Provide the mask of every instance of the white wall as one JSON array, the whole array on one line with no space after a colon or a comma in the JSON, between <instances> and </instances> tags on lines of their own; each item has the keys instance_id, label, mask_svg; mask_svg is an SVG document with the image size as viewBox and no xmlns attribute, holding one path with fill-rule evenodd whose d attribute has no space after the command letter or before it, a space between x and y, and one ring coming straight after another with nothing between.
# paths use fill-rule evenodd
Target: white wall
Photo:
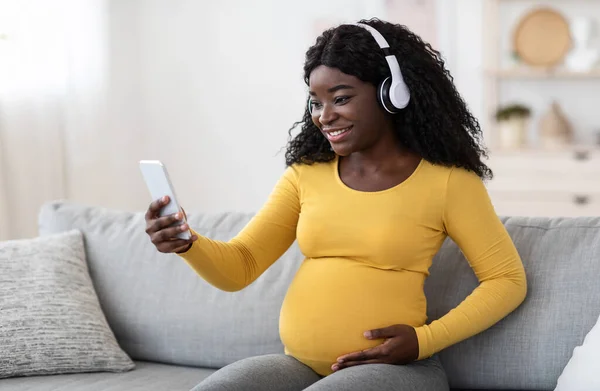
<instances>
[{"instance_id":1,"label":"white wall","mask_svg":"<svg viewBox=\"0 0 600 391\"><path fill-rule=\"evenodd\" d=\"M308 43L308 36L300 8L276 0L264 0L259 2L228 1L208 6L206 2L185 1L171 2L159 1L145 2L142 11L140 28L141 44L141 81L144 104L144 132L149 149L138 153L138 157L161 159L167 164L183 204L194 210L255 210L265 199L284 168L283 151L287 138L287 130L303 113L305 90L302 80L303 49Z\"/></svg>"},{"instance_id":2,"label":"white wall","mask_svg":"<svg viewBox=\"0 0 600 391\"><path fill-rule=\"evenodd\" d=\"M145 210L150 200L137 166L140 159L161 159L167 164L181 200L188 211L258 210L284 169L284 152L288 128L302 116L307 92L301 77L304 54L316 37L314 21L334 24L372 16L385 18L386 0L311 0L297 1L257 0L250 2L239 0L214 1L188 0L66 0L73 15L67 27L71 54L64 101L64 144L50 151L58 141L50 133L37 137L27 134L37 144L47 145L47 151L33 159L19 152L9 162L4 152L4 166L26 167L42 158L49 162L47 170L61 171L63 162L53 158L62 148L66 151L64 185L54 187L74 201L128 210ZM483 38L485 30L482 0L436 0L439 11L436 16L439 47L454 77L458 89L475 115L484 121L483 82ZM579 127L591 135L598 122L597 105L600 80L575 82L504 81L501 88L501 103L519 98L532 103L538 116L550 96L559 94L567 113ZM10 183L22 183L20 202L12 202L11 215L27 216L17 233L24 236L34 235L38 201L56 192L36 190L28 181L31 175L23 170L10 174ZM600 2L546 0L553 4L567 5L567 15L588 14L600 16ZM532 0L504 2L503 26L507 32L521 8L533 4ZM400 16L393 22L411 24ZM421 0L396 0L417 3ZM40 182L52 180L42 176Z\"/></svg>"},{"instance_id":3,"label":"white wall","mask_svg":"<svg viewBox=\"0 0 600 391\"><path fill-rule=\"evenodd\" d=\"M577 143L588 143L593 142L595 133L600 131L600 117L598 111L600 99L600 78L592 79L580 78L568 78L566 79L545 79L541 80L521 79L503 80L499 85L500 99L500 104L519 102L527 104L532 108L533 114L530 129L530 139L533 145L537 139L538 123L541 117L548 109L553 100L557 101L574 127ZM559 11L569 22L578 17L589 17L595 20L596 26L596 38L589 43L600 51L600 1L591 1L523 0L518 2L512 1L504 2L500 8L500 29L501 43L499 51L500 62L504 68L510 66L510 54L512 50L512 40L515 29L520 19L528 12L536 7L543 6L548 6Z\"/></svg>"},{"instance_id":4,"label":"white wall","mask_svg":"<svg viewBox=\"0 0 600 391\"><path fill-rule=\"evenodd\" d=\"M150 200L138 170L137 162L142 159L160 159L166 163L182 204L189 211L256 210L261 206L284 169L284 151L289 127L302 116L307 92L302 77L304 54L315 38L311 23L318 18L337 23L375 15L383 17L384 1L353 0L285 2L274 0L247 1L235 0L216 2L185 0L111 0L108 11L108 48L105 101L96 102L106 108L90 116L72 121L69 131L69 198L77 201L130 210L144 210Z\"/></svg>"},{"instance_id":5,"label":"white wall","mask_svg":"<svg viewBox=\"0 0 600 391\"><path fill-rule=\"evenodd\" d=\"M448 25L445 35L449 47L448 52L450 70L455 79L455 85L475 117L481 120L483 126L485 126L483 97L483 54L482 50L484 42L483 0L450 0L446 6L447 10L446 16Z\"/></svg>"},{"instance_id":6,"label":"white wall","mask_svg":"<svg viewBox=\"0 0 600 391\"><path fill-rule=\"evenodd\" d=\"M35 116L20 115L19 122L7 124L5 114L1 132L3 173L3 191L0 201L1 237L34 237L40 204L53 198L67 198L77 202L127 210L145 210L150 200L137 166L140 159L159 159L166 162L183 205L189 211L255 211L261 206L284 169L284 151L290 126L302 117L306 96L302 72L305 52L324 27L374 16L418 28L431 26L427 18L408 15L422 0L406 0L389 8L388 0L306 0L298 2L270 0L209 2L205 0L65 0L55 5L54 13L46 15L40 7L1 1L0 10L11 8L28 27L29 35L42 34L30 18L29 10L49 24L62 20L55 44L61 50L51 50L49 58L62 64L58 73L41 66L27 70L34 78L14 87L25 91L23 103L42 120L34 132L29 124ZM439 10L433 18L439 30L436 39L460 91L477 116L482 112L481 57L481 4L479 0L435 0ZM41 111L38 103L40 84L35 82L36 71L56 84L53 104ZM35 51L39 57L51 49L39 47L43 41L34 40L20 49ZM25 137L25 143L13 139ZM436 35L428 31L425 38ZM5 221L11 221L8 232ZM19 216L17 226L13 216Z\"/></svg>"},{"instance_id":7,"label":"white wall","mask_svg":"<svg viewBox=\"0 0 600 391\"><path fill-rule=\"evenodd\" d=\"M83 40L74 42L71 70L72 76L85 80L93 75L99 81L92 88L79 80L70 80L75 89L69 93L66 122L67 198L84 203L127 209L140 208L138 203L145 195L137 182L140 172L136 172L135 159L147 149L146 133L144 129L144 111L140 72L140 33L138 11L141 4L136 1L106 1L95 14L81 21L91 25L87 28L74 25L72 38L82 31L95 32L91 36L87 33ZM85 56L87 50L96 54L92 57Z\"/></svg>"}]
</instances>

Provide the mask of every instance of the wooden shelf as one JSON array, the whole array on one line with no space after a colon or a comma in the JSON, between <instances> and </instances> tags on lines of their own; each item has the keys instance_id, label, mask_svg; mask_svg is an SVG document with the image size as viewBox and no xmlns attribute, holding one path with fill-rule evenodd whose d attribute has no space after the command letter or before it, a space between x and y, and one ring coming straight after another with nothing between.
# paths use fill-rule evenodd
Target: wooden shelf
<instances>
[{"instance_id":1,"label":"wooden shelf","mask_svg":"<svg viewBox=\"0 0 600 391\"><path fill-rule=\"evenodd\" d=\"M492 69L487 71L486 74L500 78L508 79L512 78L517 79L529 78L534 79L583 79L600 78L600 68L591 70L586 72L576 72L568 70L560 69L534 68L524 68Z\"/></svg>"}]
</instances>

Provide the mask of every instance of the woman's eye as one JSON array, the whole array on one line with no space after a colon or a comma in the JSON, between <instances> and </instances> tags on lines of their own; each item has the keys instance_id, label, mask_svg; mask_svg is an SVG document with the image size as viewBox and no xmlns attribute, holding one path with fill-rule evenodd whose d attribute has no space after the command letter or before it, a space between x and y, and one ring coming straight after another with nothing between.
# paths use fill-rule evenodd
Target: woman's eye
<instances>
[{"instance_id":1,"label":"woman's eye","mask_svg":"<svg viewBox=\"0 0 600 391\"><path fill-rule=\"evenodd\" d=\"M322 105L321 104L320 102L315 101L311 101L311 107L314 109L320 109Z\"/></svg>"},{"instance_id":2,"label":"woman's eye","mask_svg":"<svg viewBox=\"0 0 600 391\"><path fill-rule=\"evenodd\" d=\"M344 104L351 98L347 96L343 96L335 99L335 103L338 104Z\"/></svg>"}]
</instances>

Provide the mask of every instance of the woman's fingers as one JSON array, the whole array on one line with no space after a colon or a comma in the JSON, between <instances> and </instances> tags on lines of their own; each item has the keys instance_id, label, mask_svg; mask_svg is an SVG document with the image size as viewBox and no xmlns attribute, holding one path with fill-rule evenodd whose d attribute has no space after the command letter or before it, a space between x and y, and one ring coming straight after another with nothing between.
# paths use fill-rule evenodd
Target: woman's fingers
<instances>
[{"instance_id":1,"label":"woman's fingers","mask_svg":"<svg viewBox=\"0 0 600 391\"><path fill-rule=\"evenodd\" d=\"M182 213L176 213L174 214L162 217L156 219L151 222L150 227L150 232L146 231L150 234L166 229L170 228L179 221L182 221Z\"/></svg>"},{"instance_id":2,"label":"woman's fingers","mask_svg":"<svg viewBox=\"0 0 600 391\"><path fill-rule=\"evenodd\" d=\"M192 238L191 240L180 239L176 239L169 241L165 242L161 242L161 243L157 245L157 249L161 252L166 253L181 252L184 250L189 248L193 242Z\"/></svg>"},{"instance_id":3,"label":"woman's fingers","mask_svg":"<svg viewBox=\"0 0 600 391\"><path fill-rule=\"evenodd\" d=\"M388 353L384 344L380 344L372 348L367 349L340 356L337 361L341 363L353 361L364 361L374 359L378 359L387 357Z\"/></svg>"},{"instance_id":4,"label":"woman's fingers","mask_svg":"<svg viewBox=\"0 0 600 391\"><path fill-rule=\"evenodd\" d=\"M168 204L169 200L169 196L165 196L152 202L149 206L145 216L146 221L148 221L158 217L160 211L164 206Z\"/></svg>"},{"instance_id":5,"label":"woman's fingers","mask_svg":"<svg viewBox=\"0 0 600 391\"><path fill-rule=\"evenodd\" d=\"M152 242L157 245L163 242L173 241L171 240L178 239L177 235L189 229L189 227L187 224L183 224L177 226L166 228L161 229L155 232L152 236Z\"/></svg>"},{"instance_id":6,"label":"woman's fingers","mask_svg":"<svg viewBox=\"0 0 600 391\"><path fill-rule=\"evenodd\" d=\"M387 362L383 359L368 359L370 360L358 361L354 361L346 362L342 364L337 363L332 366L332 369L334 372L342 369L354 366L360 365L371 364L381 363L385 363Z\"/></svg>"}]
</instances>

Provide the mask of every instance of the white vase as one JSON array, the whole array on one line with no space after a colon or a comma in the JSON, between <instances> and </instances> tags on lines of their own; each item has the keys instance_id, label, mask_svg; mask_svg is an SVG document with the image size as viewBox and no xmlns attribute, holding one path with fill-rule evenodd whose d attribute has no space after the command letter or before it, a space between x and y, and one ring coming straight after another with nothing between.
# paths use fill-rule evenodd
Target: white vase
<instances>
[{"instance_id":1,"label":"white vase","mask_svg":"<svg viewBox=\"0 0 600 391\"><path fill-rule=\"evenodd\" d=\"M527 132L529 121L529 117L513 117L509 119L499 121L498 125L500 145L501 149L516 149L523 148L526 144Z\"/></svg>"},{"instance_id":2,"label":"white vase","mask_svg":"<svg viewBox=\"0 0 600 391\"><path fill-rule=\"evenodd\" d=\"M586 17L577 17L571 23L571 33L573 40L573 47L566 59L565 62L568 68L573 71L580 72L586 72L593 68L597 63L600 58L600 51L596 48L590 46L590 41L593 36L595 28L594 20Z\"/></svg>"}]
</instances>

